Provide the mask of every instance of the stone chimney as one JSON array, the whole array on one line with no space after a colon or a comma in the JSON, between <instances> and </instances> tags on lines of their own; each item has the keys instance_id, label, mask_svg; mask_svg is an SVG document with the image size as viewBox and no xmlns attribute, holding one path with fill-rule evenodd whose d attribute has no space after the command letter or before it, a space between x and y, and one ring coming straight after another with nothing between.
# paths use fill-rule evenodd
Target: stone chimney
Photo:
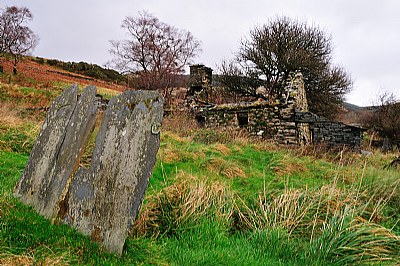
<instances>
[{"instance_id":1,"label":"stone chimney","mask_svg":"<svg viewBox=\"0 0 400 266\"><path fill-rule=\"evenodd\" d=\"M211 88L212 80L212 69L200 64L190 65L190 71L189 88L187 92L187 102L189 106L193 104L197 101L200 94L204 93L206 98L205 101L208 102L208 92Z\"/></svg>"}]
</instances>

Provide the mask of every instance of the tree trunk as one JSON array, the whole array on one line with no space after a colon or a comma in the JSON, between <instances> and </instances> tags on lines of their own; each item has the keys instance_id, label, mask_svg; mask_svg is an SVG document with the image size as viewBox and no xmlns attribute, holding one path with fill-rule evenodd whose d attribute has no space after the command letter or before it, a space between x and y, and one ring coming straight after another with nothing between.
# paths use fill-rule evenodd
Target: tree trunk
<instances>
[{"instance_id":1,"label":"tree trunk","mask_svg":"<svg viewBox=\"0 0 400 266\"><path fill-rule=\"evenodd\" d=\"M17 60L14 60L13 67L13 75L17 75Z\"/></svg>"}]
</instances>

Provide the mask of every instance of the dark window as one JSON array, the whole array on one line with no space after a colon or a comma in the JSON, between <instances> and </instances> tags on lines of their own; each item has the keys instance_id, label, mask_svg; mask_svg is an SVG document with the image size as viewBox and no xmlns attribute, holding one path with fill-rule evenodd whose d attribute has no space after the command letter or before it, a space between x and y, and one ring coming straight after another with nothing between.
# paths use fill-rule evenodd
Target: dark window
<instances>
[{"instance_id":1,"label":"dark window","mask_svg":"<svg viewBox=\"0 0 400 266\"><path fill-rule=\"evenodd\" d=\"M204 127L205 125L206 117L202 116L196 116L196 119L199 126Z\"/></svg>"},{"instance_id":2,"label":"dark window","mask_svg":"<svg viewBox=\"0 0 400 266\"><path fill-rule=\"evenodd\" d=\"M248 120L248 113L244 112L239 112L241 113L237 113L238 124L240 128L241 127L247 126L249 121Z\"/></svg>"}]
</instances>

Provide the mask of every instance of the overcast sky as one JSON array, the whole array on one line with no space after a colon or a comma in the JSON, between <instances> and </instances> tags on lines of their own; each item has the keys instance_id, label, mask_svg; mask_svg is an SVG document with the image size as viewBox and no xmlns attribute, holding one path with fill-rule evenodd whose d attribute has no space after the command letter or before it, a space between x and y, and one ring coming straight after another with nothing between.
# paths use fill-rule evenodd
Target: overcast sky
<instances>
[{"instance_id":1,"label":"overcast sky","mask_svg":"<svg viewBox=\"0 0 400 266\"><path fill-rule=\"evenodd\" d=\"M0 8L13 5L28 7L35 17L29 24L32 30L39 35L40 41L32 55L66 61L82 61L104 65L111 59L109 52L110 47L109 40L120 40L125 38L125 33L120 27L123 19L127 16L137 16L139 11L146 10L167 24L190 31L202 44L202 53L194 60L216 69L222 59L230 59L238 49L241 40L256 26L265 24L268 20L283 15L298 19L321 28L332 37L334 48L333 63L343 67L351 76L354 82L353 92L346 96L348 102L363 106L371 104L380 92L385 91L393 92L400 99L400 0L363 1L359 0L332 0L328 1L314 0L196 0L78 0L0 0Z\"/></svg>"}]
</instances>

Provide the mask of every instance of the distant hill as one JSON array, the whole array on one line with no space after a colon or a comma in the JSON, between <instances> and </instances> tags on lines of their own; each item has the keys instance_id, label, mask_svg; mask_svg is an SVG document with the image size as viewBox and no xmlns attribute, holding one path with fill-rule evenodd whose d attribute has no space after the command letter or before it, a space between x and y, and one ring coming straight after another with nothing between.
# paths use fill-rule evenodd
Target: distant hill
<instances>
[{"instance_id":1,"label":"distant hill","mask_svg":"<svg viewBox=\"0 0 400 266\"><path fill-rule=\"evenodd\" d=\"M77 63L78 62L64 62L59 60L51 59L45 59L37 57L32 60L41 63L46 63L49 65L74 73L79 74L97 79L103 80L109 82L113 82L119 84L126 84L127 80L127 77L112 69L105 68L100 66L96 64L87 63L82 61Z\"/></svg>"},{"instance_id":2,"label":"distant hill","mask_svg":"<svg viewBox=\"0 0 400 266\"><path fill-rule=\"evenodd\" d=\"M336 120L347 124L360 125L362 124L363 117L374 110L377 107L373 106L370 106L362 107L346 102L344 102L342 106L343 107L341 112L338 116Z\"/></svg>"},{"instance_id":3,"label":"distant hill","mask_svg":"<svg viewBox=\"0 0 400 266\"><path fill-rule=\"evenodd\" d=\"M357 112L362 111L366 108L364 107L362 107L346 102L343 103L343 108L344 108L349 111Z\"/></svg>"},{"instance_id":4,"label":"distant hill","mask_svg":"<svg viewBox=\"0 0 400 266\"><path fill-rule=\"evenodd\" d=\"M19 62L17 67L18 73L16 79L18 79L20 83L40 83L48 86L55 82L76 83L82 85L87 85L91 84L96 86L123 92L126 89L125 78L116 71L103 68L99 66L83 62L76 63L72 62L64 62L56 60L36 57L24 57ZM10 74L7 76L11 77L13 62L4 57L0 57L0 64L3 68L4 74ZM0 75L0 78L6 79L6 75Z\"/></svg>"}]
</instances>

